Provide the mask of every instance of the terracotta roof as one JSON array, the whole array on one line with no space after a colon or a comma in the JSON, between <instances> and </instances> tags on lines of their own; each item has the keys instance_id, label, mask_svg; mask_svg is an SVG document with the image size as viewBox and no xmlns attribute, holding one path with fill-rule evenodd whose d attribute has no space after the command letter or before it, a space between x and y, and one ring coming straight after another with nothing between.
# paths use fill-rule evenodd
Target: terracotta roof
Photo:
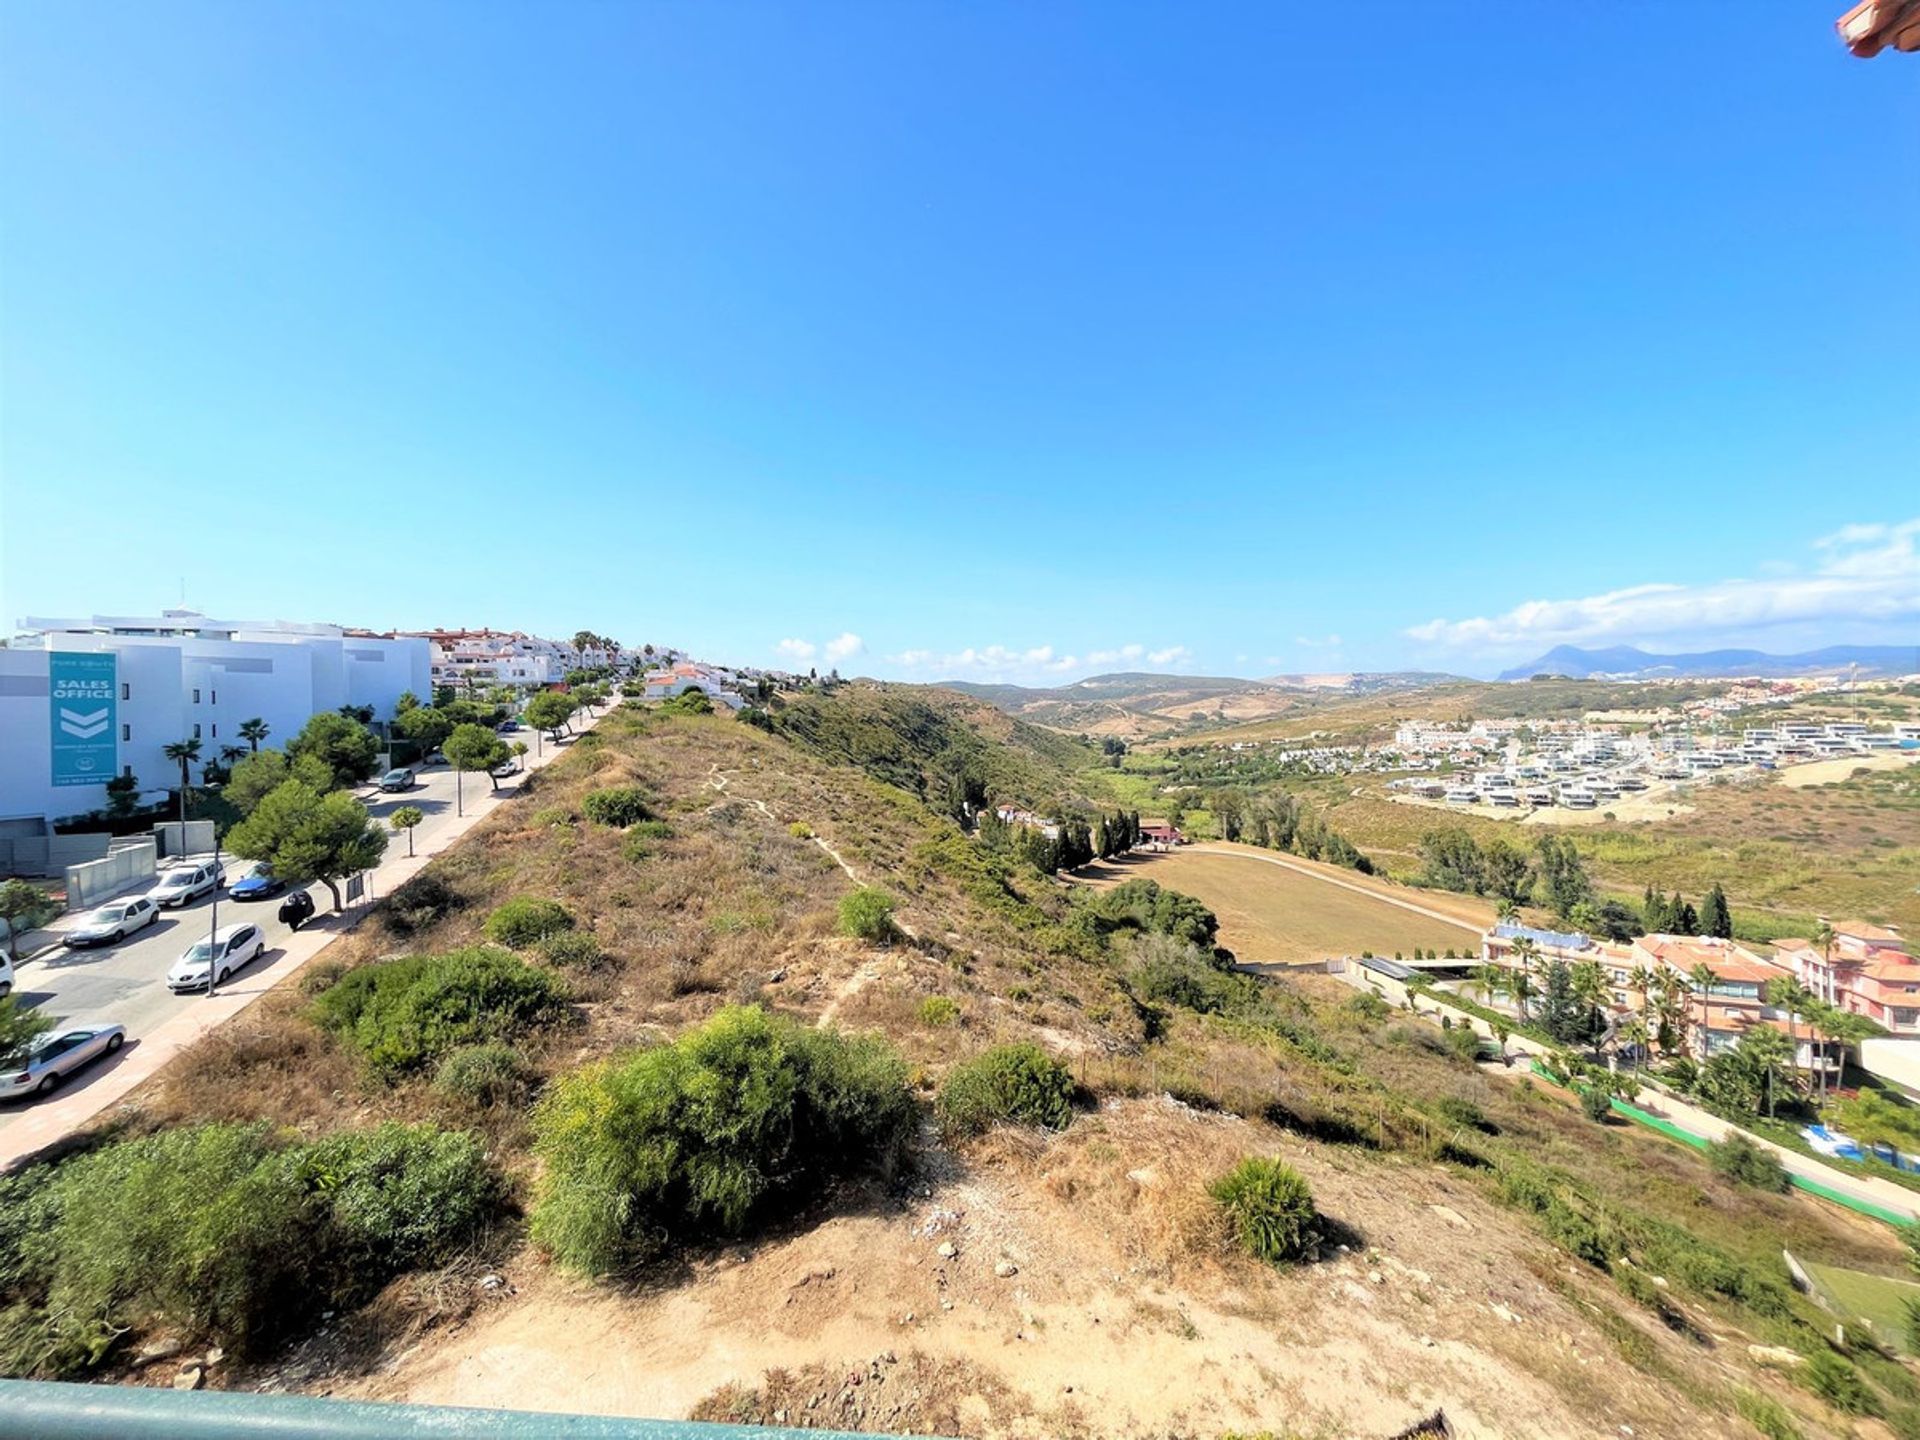
<instances>
[{"instance_id":1,"label":"terracotta roof","mask_svg":"<svg viewBox=\"0 0 1920 1440\"><path fill-rule=\"evenodd\" d=\"M1785 968L1771 963L1734 942L1707 937L1649 935L1640 938L1635 944L1664 964L1686 975L1701 964L1707 965L1719 980L1763 982L1786 973Z\"/></svg>"},{"instance_id":2,"label":"terracotta roof","mask_svg":"<svg viewBox=\"0 0 1920 1440\"><path fill-rule=\"evenodd\" d=\"M1853 54L1862 58L1872 58L1890 45L1897 50L1911 52L1920 49L1920 0L1863 0L1836 21L1836 29Z\"/></svg>"},{"instance_id":3,"label":"terracotta roof","mask_svg":"<svg viewBox=\"0 0 1920 1440\"><path fill-rule=\"evenodd\" d=\"M1878 926L1865 921L1849 920L1831 922L1830 927L1837 936L1843 936L1862 941L1871 946L1904 946L1905 940L1896 930Z\"/></svg>"}]
</instances>

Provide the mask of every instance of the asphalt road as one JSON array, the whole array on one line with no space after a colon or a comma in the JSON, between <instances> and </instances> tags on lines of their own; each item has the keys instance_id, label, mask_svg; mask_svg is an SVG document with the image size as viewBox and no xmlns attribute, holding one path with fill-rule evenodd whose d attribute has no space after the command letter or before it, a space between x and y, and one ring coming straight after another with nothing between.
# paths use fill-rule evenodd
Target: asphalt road
<instances>
[{"instance_id":1,"label":"asphalt road","mask_svg":"<svg viewBox=\"0 0 1920 1440\"><path fill-rule=\"evenodd\" d=\"M119 945L79 950L63 947L19 966L13 995L26 1007L41 1010L57 1020L118 1022L124 1025L132 1042L204 999L201 994L174 995L166 986L165 975L186 948L206 938L214 919L214 900L205 896L187 907L161 912L160 918ZM378 821L404 805L416 805L426 816L414 832L415 848L424 848L457 819L454 771L439 765L421 773L414 790L399 794L380 794L370 785L356 792ZM232 902L223 891L218 902L219 927L250 922L264 927L269 955L289 936L288 928L275 917L285 893L262 901ZM487 777L470 774L461 778L465 798L472 799L488 792ZM328 913L332 900L324 884L310 887L319 916ZM0 1107L0 1129L17 1121L29 1104ZM407 838L396 831L389 840L387 858L407 855ZM241 986L262 963L256 960L231 978L230 985ZM531 730L506 736L535 744Z\"/></svg>"}]
</instances>

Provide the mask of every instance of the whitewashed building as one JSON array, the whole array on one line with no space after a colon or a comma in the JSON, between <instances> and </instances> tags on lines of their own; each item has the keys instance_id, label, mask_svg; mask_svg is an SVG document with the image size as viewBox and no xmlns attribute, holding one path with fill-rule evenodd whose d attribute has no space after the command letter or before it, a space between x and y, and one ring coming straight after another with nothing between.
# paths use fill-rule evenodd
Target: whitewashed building
<instances>
[{"instance_id":1,"label":"whitewashed building","mask_svg":"<svg viewBox=\"0 0 1920 1440\"><path fill-rule=\"evenodd\" d=\"M107 779L130 774L140 782L140 799L151 804L178 781L178 766L163 755L164 746L187 738L200 739L203 759L217 759L223 748L246 745L239 726L256 717L269 727L268 744L277 746L298 732L311 716L347 705L372 707L376 719L389 719L400 694L410 692L424 701L430 694L429 646L421 639L378 636L333 625L216 620L187 610L167 610L157 617L92 617L85 619L27 618L9 648L0 649L0 826L43 825L105 807ZM84 693L71 682L75 675L86 676Z\"/></svg>"}]
</instances>

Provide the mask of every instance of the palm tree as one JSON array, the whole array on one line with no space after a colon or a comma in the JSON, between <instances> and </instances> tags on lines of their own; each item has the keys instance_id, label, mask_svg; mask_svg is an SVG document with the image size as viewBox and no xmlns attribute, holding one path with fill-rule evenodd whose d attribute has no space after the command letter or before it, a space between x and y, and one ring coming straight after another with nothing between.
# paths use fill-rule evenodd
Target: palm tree
<instances>
[{"instance_id":1,"label":"palm tree","mask_svg":"<svg viewBox=\"0 0 1920 1440\"><path fill-rule=\"evenodd\" d=\"M190 783L189 764L200 759L201 741L197 737L167 744L163 748L163 756L178 763L180 770L179 798L180 802L180 819L184 828Z\"/></svg>"},{"instance_id":2,"label":"palm tree","mask_svg":"<svg viewBox=\"0 0 1920 1440\"><path fill-rule=\"evenodd\" d=\"M270 735L270 728L263 718L255 717L242 722L238 729L240 737L248 741L253 752L257 754L260 744Z\"/></svg>"},{"instance_id":3,"label":"palm tree","mask_svg":"<svg viewBox=\"0 0 1920 1440\"><path fill-rule=\"evenodd\" d=\"M219 754L219 759L224 766L230 767L247 756L250 752L240 746L229 745L221 747Z\"/></svg>"},{"instance_id":4,"label":"palm tree","mask_svg":"<svg viewBox=\"0 0 1920 1440\"><path fill-rule=\"evenodd\" d=\"M1674 970L1664 968L1655 974L1655 986L1657 990L1656 1013L1658 1020L1658 1038L1663 1056L1669 1056L1674 1051L1688 1048L1687 1034L1690 1027L1690 1012L1687 1004L1688 988L1682 977Z\"/></svg>"},{"instance_id":5,"label":"palm tree","mask_svg":"<svg viewBox=\"0 0 1920 1440\"><path fill-rule=\"evenodd\" d=\"M1789 1043L1792 1059L1789 1069L1789 1085L1795 1084L1793 1077L1798 1068L1799 1047L1797 1034L1798 1014L1812 997L1795 977L1781 976L1768 980L1763 988L1763 998L1768 1005L1785 1010L1787 1018Z\"/></svg>"},{"instance_id":6,"label":"palm tree","mask_svg":"<svg viewBox=\"0 0 1920 1440\"><path fill-rule=\"evenodd\" d=\"M1639 1023L1644 1034L1650 1038L1652 1033L1651 1015L1653 1000L1652 990L1653 982L1653 974L1646 965L1636 965L1631 975L1631 982L1641 995Z\"/></svg>"},{"instance_id":7,"label":"palm tree","mask_svg":"<svg viewBox=\"0 0 1920 1440\"><path fill-rule=\"evenodd\" d=\"M1705 961L1695 965L1689 975L1699 1002L1701 1012L1700 1057L1703 1061L1708 1058L1710 1022L1708 1003L1709 992L1717 977L1711 967Z\"/></svg>"},{"instance_id":8,"label":"palm tree","mask_svg":"<svg viewBox=\"0 0 1920 1440\"><path fill-rule=\"evenodd\" d=\"M1572 968L1570 977L1572 993L1590 1012L1602 1012L1607 996L1606 972L1597 961L1587 960L1576 963Z\"/></svg>"},{"instance_id":9,"label":"palm tree","mask_svg":"<svg viewBox=\"0 0 1920 1440\"><path fill-rule=\"evenodd\" d=\"M1528 1024L1528 1002L1536 992L1530 972L1523 969L1513 973L1507 982L1507 992L1515 1002L1517 1016L1521 1024Z\"/></svg>"},{"instance_id":10,"label":"palm tree","mask_svg":"<svg viewBox=\"0 0 1920 1440\"><path fill-rule=\"evenodd\" d=\"M1739 1052L1755 1069L1765 1084L1768 1117L1773 1119L1775 1112L1775 1082L1783 1061L1791 1065L1792 1054L1787 1037L1771 1025L1758 1025L1749 1031L1739 1044Z\"/></svg>"}]
</instances>

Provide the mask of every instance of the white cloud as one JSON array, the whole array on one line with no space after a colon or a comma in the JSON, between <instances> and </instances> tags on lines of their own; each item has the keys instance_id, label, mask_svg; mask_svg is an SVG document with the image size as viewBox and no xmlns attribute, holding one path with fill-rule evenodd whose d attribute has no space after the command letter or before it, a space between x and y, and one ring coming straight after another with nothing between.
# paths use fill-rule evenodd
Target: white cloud
<instances>
[{"instance_id":1,"label":"white cloud","mask_svg":"<svg viewBox=\"0 0 1920 1440\"><path fill-rule=\"evenodd\" d=\"M909 649L886 657L890 664L924 678L948 678L1006 682L1038 681L1055 682L1065 677L1086 675L1126 665L1179 666L1191 659L1190 649L1179 645L1155 649L1136 642L1122 645L1089 650L1083 654L1058 652L1051 644L1020 648L995 644L948 652L925 649Z\"/></svg>"},{"instance_id":2,"label":"white cloud","mask_svg":"<svg viewBox=\"0 0 1920 1440\"><path fill-rule=\"evenodd\" d=\"M787 638L779 641L775 648L783 658L799 663L811 662L817 652L817 647L811 642L799 639Z\"/></svg>"},{"instance_id":3,"label":"white cloud","mask_svg":"<svg viewBox=\"0 0 1920 1440\"><path fill-rule=\"evenodd\" d=\"M1699 583L1644 583L1584 598L1528 601L1500 615L1459 620L1437 619L1404 631L1411 639L1450 649L1470 651L1531 650L1558 644L1637 643L1676 636L1693 643L1716 643L1784 626L1887 626L1920 619L1920 517L1903 522L1850 525L1813 543L1813 567L1760 578L1735 578Z\"/></svg>"},{"instance_id":4,"label":"white cloud","mask_svg":"<svg viewBox=\"0 0 1920 1440\"><path fill-rule=\"evenodd\" d=\"M824 645L824 655L827 660L836 662L864 653L866 648L864 640L859 636L851 632L844 632Z\"/></svg>"},{"instance_id":5,"label":"white cloud","mask_svg":"<svg viewBox=\"0 0 1920 1440\"><path fill-rule=\"evenodd\" d=\"M1319 638L1304 636L1295 636L1295 643L1299 646L1310 649L1337 649L1343 644L1342 637L1336 633Z\"/></svg>"}]
</instances>

